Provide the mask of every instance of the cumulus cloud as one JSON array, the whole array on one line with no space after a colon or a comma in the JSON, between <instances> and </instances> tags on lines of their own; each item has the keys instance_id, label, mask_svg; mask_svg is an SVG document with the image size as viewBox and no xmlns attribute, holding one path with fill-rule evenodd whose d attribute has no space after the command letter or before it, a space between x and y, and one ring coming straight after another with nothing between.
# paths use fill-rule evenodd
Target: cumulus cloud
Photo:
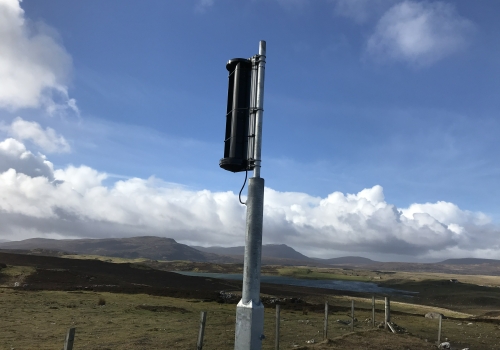
<instances>
[{"instance_id":1,"label":"cumulus cloud","mask_svg":"<svg viewBox=\"0 0 500 350\"><path fill-rule=\"evenodd\" d=\"M108 175L86 166L69 166L63 169L56 169L41 156L33 156L20 141L8 139L0 143L0 215L1 219L0 238L13 240L31 237L113 237L151 235L170 237L185 243L208 245L240 245L244 243L245 207L239 204L236 193L230 192L195 191L154 178L120 180L108 185ZM411 256L430 256L437 252L478 251L500 246L499 230L486 215L461 209L453 203L444 202L416 204L400 209L386 201L382 187L377 185L354 194L332 193L324 198L311 196L305 193L281 192L266 187L264 217L264 242L269 243L286 243L300 250L327 257L330 251L385 254L405 254ZM40 168L45 164L46 174L40 175Z\"/></svg>"},{"instance_id":2,"label":"cumulus cloud","mask_svg":"<svg viewBox=\"0 0 500 350\"><path fill-rule=\"evenodd\" d=\"M69 73L71 69L71 58L59 41L55 31L42 23L32 24L26 19L19 0L0 0L0 46L1 50L0 63L0 108L6 108L10 110L15 110L21 108L44 108L50 115L69 109L78 112L75 100L69 98L67 83Z\"/></svg>"},{"instance_id":3,"label":"cumulus cloud","mask_svg":"<svg viewBox=\"0 0 500 350\"><path fill-rule=\"evenodd\" d=\"M29 140L39 147L45 152L50 153L63 153L70 152L71 149L69 144L63 136L56 133L54 129L48 127L44 129L36 122L30 122L18 117L14 119L10 126L0 126L1 129L5 130L9 134L20 141Z\"/></svg>"},{"instance_id":4,"label":"cumulus cloud","mask_svg":"<svg viewBox=\"0 0 500 350\"><path fill-rule=\"evenodd\" d=\"M442 2L419 2L407 0L392 6L380 19L373 34L369 39L367 45L367 53L377 60L387 60L404 61L416 65L423 66L431 64L462 49L467 46L470 36L474 29L474 25L471 21L460 16L453 5Z\"/></svg>"},{"instance_id":5,"label":"cumulus cloud","mask_svg":"<svg viewBox=\"0 0 500 350\"><path fill-rule=\"evenodd\" d=\"M8 138L0 143L0 174L10 169L16 169L17 172L25 175L31 178L38 177L43 177L49 182L54 180L53 165L50 161L47 160L45 156L41 154L35 155L26 149L24 144L12 138Z\"/></svg>"}]
</instances>

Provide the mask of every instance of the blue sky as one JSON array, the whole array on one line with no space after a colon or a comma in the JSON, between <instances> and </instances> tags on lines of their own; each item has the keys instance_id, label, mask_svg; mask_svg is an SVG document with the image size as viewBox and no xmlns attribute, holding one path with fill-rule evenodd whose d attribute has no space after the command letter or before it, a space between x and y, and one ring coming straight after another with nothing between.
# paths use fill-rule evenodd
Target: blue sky
<instances>
[{"instance_id":1,"label":"blue sky","mask_svg":"<svg viewBox=\"0 0 500 350\"><path fill-rule=\"evenodd\" d=\"M239 190L244 176L221 171L217 163L222 156L227 86L226 60L236 57L249 57L257 53L259 40L267 40L262 174L270 191L281 194L280 200L270 201L267 243L286 243L314 256L341 255L346 252L383 259L388 254L399 259L433 258L438 255L498 255L499 187L499 91L500 25L495 16L500 10L500 4L483 1L316 0L256 0L240 2L226 0L118 1L70 1L0 0L3 16L24 21L3 21L1 47L14 54L0 62L0 70L25 72L7 76L32 89L0 89L0 132L21 144L37 158L40 151L51 163L60 180L73 183L96 174L107 174L89 185L112 192L120 182L128 184L136 178L159 190L183 189L177 195L209 192L211 196ZM419 220L400 228L384 222L372 227L373 211L360 209L366 199L377 211L381 205L401 211L428 215L447 230L431 230L438 248L422 247L401 233ZM350 222L348 230L340 228L347 218L316 225L318 213L309 212L336 191L356 202L349 213L366 219L360 227ZM227 239L201 235L201 228L182 224L175 230L160 230L162 223L143 232L168 236L187 243L228 245L242 242L241 235ZM89 237L88 229L72 234L59 228L57 222L31 225L20 237ZM81 227L88 221L107 221L68 204L65 210L77 216ZM95 236L133 235L139 232L123 230L121 219L108 219L118 228ZM304 247L310 234L328 238L332 246L322 251L323 242ZM434 223L417 223L423 239ZM91 171L75 179L68 175L71 168ZM234 232L224 224L212 226L214 232ZM346 207L334 206L326 217L339 215ZM2 234L8 239L15 239L13 225ZM14 167L10 161L0 162L0 172ZM370 200L358 194L365 189L374 190ZM7 214L14 204L7 198L2 208ZM18 40L12 40L12 27L20 29ZM296 217L295 206L304 206L305 212ZM390 243L395 237L403 243L404 249ZM47 215L64 219L47 206ZM172 194L168 194L171 201L183 201ZM25 57L31 63L20 69ZM237 218L241 219L241 208L236 208ZM20 210L19 215L34 215ZM39 142L43 133L46 143ZM4 149L15 147L10 142ZM7 10L22 9L24 13Z\"/></svg>"}]
</instances>

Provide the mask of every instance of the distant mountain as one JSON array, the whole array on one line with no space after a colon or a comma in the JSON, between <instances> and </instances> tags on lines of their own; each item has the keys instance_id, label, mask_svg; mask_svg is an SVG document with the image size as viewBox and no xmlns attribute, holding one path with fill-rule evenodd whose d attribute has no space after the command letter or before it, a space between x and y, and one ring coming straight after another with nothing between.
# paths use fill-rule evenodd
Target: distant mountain
<instances>
[{"instance_id":1,"label":"distant mountain","mask_svg":"<svg viewBox=\"0 0 500 350\"><path fill-rule=\"evenodd\" d=\"M457 259L448 259L437 263L437 264L458 265L474 265L485 264L496 265L500 265L500 260L492 259L469 258L468 258L461 258Z\"/></svg>"},{"instance_id":2,"label":"distant mountain","mask_svg":"<svg viewBox=\"0 0 500 350\"><path fill-rule=\"evenodd\" d=\"M183 244L177 243L174 239L149 236L142 237L122 238L59 240L38 238L0 243L0 249L22 250L29 254L58 256L64 252L72 254L83 254L132 258L145 258L153 260L186 260L198 262L231 263L243 263L244 246L230 247L205 247L195 246L191 247ZM352 256L329 259L314 259L306 256L284 244L267 244L262 246L262 263L270 265L313 265L326 267L330 265L368 265L378 263L366 258Z\"/></svg>"},{"instance_id":3,"label":"distant mountain","mask_svg":"<svg viewBox=\"0 0 500 350\"><path fill-rule=\"evenodd\" d=\"M231 256L234 255L243 255L244 253L244 246L229 247L213 246L208 247L194 246L190 246L193 248L203 252L211 253L215 254Z\"/></svg>"},{"instance_id":4,"label":"distant mountain","mask_svg":"<svg viewBox=\"0 0 500 350\"><path fill-rule=\"evenodd\" d=\"M262 246L262 259L285 259L306 262L314 262L314 260L298 252L292 248L284 244L267 244ZM230 247L225 247L215 246L209 247L191 246L199 251L221 255L232 256L243 256L245 248L244 246Z\"/></svg>"},{"instance_id":5,"label":"distant mountain","mask_svg":"<svg viewBox=\"0 0 500 350\"><path fill-rule=\"evenodd\" d=\"M326 259L313 259L324 264L333 265L368 265L377 263L378 262L367 258L356 256L345 256L347 257L342 257Z\"/></svg>"},{"instance_id":6,"label":"distant mountain","mask_svg":"<svg viewBox=\"0 0 500 350\"><path fill-rule=\"evenodd\" d=\"M93 239L59 240L38 238L12 242L0 243L0 249L6 249L29 250L38 249L57 250L70 253L109 256L128 258L138 258L140 257L155 260L185 260L207 262L233 262L233 259L226 258L210 253L200 251L186 245L177 243L174 239L148 236L142 236L144 237Z\"/></svg>"}]
</instances>

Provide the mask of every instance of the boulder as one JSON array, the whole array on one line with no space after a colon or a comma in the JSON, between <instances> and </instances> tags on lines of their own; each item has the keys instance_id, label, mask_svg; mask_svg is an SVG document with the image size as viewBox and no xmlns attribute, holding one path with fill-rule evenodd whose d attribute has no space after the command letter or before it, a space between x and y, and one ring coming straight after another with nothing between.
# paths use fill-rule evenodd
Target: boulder
<instances>
[{"instance_id":1,"label":"boulder","mask_svg":"<svg viewBox=\"0 0 500 350\"><path fill-rule=\"evenodd\" d=\"M442 343L437 347L440 349L451 349L451 344L448 342L444 342Z\"/></svg>"},{"instance_id":2,"label":"boulder","mask_svg":"<svg viewBox=\"0 0 500 350\"><path fill-rule=\"evenodd\" d=\"M435 312L430 312L426 314L425 313L425 318L434 319L439 319L440 315L442 317L443 315L439 313Z\"/></svg>"}]
</instances>

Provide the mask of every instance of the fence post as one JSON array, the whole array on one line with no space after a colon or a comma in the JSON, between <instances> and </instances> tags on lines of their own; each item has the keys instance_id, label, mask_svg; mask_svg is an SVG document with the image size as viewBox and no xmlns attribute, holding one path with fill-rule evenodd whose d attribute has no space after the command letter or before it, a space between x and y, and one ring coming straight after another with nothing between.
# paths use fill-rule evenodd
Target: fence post
<instances>
[{"instance_id":1,"label":"fence post","mask_svg":"<svg viewBox=\"0 0 500 350\"><path fill-rule=\"evenodd\" d=\"M390 297L385 297L385 316L384 327L387 331L388 326L387 325L390 321Z\"/></svg>"},{"instance_id":2,"label":"fence post","mask_svg":"<svg viewBox=\"0 0 500 350\"><path fill-rule=\"evenodd\" d=\"M72 350L73 348L75 333L75 328L70 328L67 333L66 336L64 346L64 350Z\"/></svg>"},{"instance_id":3,"label":"fence post","mask_svg":"<svg viewBox=\"0 0 500 350\"><path fill-rule=\"evenodd\" d=\"M279 346L280 330L280 306L278 303L276 306L276 321L275 340L275 350L279 350Z\"/></svg>"},{"instance_id":4,"label":"fence post","mask_svg":"<svg viewBox=\"0 0 500 350\"><path fill-rule=\"evenodd\" d=\"M325 307L324 324L323 339L327 339L328 335L328 310L329 308L328 301L325 301Z\"/></svg>"},{"instance_id":5,"label":"fence post","mask_svg":"<svg viewBox=\"0 0 500 350\"><path fill-rule=\"evenodd\" d=\"M438 334L438 338L437 345L439 346L441 343L441 338L442 322L442 316L440 313L439 318Z\"/></svg>"},{"instance_id":6,"label":"fence post","mask_svg":"<svg viewBox=\"0 0 500 350\"><path fill-rule=\"evenodd\" d=\"M354 300L352 300L351 303L351 320L352 318L351 325L351 329L354 333Z\"/></svg>"},{"instance_id":7,"label":"fence post","mask_svg":"<svg viewBox=\"0 0 500 350\"><path fill-rule=\"evenodd\" d=\"M375 327L375 296L372 296L372 327Z\"/></svg>"},{"instance_id":8,"label":"fence post","mask_svg":"<svg viewBox=\"0 0 500 350\"><path fill-rule=\"evenodd\" d=\"M200 321L200 325L198 338L197 345L197 350L202 350L203 346L203 340L205 327L206 317L206 311L202 311L201 314Z\"/></svg>"}]
</instances>

